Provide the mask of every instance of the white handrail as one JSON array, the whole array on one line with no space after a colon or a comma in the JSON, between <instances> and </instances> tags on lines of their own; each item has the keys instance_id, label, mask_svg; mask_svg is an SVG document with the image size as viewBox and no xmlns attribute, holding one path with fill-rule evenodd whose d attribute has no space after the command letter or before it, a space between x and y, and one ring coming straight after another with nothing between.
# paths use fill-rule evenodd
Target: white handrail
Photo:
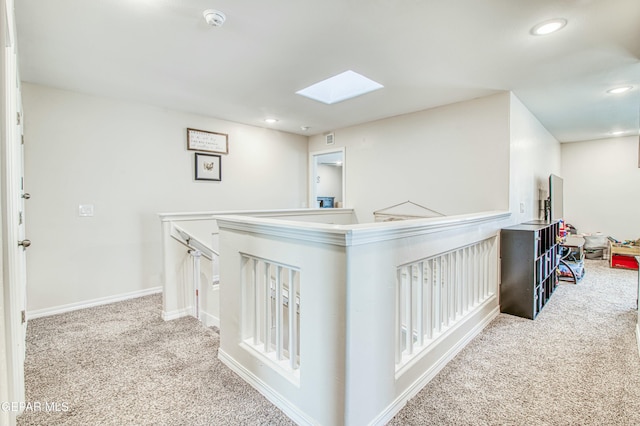
<instances>
[{"instance_id":1,"label":"white handrail","mask_svg":"<svg viewBox=\"0 0 640 426\"><path fill-rule=\"evenodd\" d=\"M206 258L213 261L213 256L219 256L219 253L206 244L201 241L192 235L182 228L172 223L171 231L170 235L176 240L192 250L196 250L200 252Z\"/></svg>"}]
</instances>

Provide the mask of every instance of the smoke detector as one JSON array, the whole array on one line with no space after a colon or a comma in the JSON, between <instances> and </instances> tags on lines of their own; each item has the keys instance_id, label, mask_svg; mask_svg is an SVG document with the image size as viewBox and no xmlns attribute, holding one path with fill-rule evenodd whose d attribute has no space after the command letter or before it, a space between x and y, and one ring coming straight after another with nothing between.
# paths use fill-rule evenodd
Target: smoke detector
<instances>
[{"instance_id":1,"label":"smoke detector","mask_svg":"<svg viewBox=\"0 0 640 426\"><path fill-rule=\"evenodd\" d=\"M207 23L212 26L218 27L223 25L226 19L225 14L217 10L212 9L208 9L203 12L204 19Z\"/></svg>"}]
</instances>

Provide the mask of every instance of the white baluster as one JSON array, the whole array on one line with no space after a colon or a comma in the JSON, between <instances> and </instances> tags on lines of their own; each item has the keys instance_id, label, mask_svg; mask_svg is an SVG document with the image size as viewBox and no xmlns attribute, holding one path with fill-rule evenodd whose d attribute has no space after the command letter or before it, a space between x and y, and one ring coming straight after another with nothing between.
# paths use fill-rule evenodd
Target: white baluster
<instances>
[{"instance_id":1,"label":"white baluster","mask_svg":"<svg viewBox=\"0 0 640 426\"><path fill-rule=\"evenodd\" d=\"M478 271L478 265L477 246L473 245L472 248L472 260L473 268L472 273L473 293L472 306L476 305L479 299Z\"/></svg>"},{"instance_id":2,"label":"white baluster","mask_svg":"<svg viewBox=\"0 0 640 426\"><path fill-rule=\"evenodd\" d=\"M254 258L251 262L252 263L251 274L251 287L253 294L253 334L253 338L254 345L259 345L260 325L260 312L261 300L260 296L261 290L258 281L258 260ZM245 257L248 261L249 259Z\"/></svg>"},{"instance_id":3,"label":"white baluster","mask_svg":"<svg viewBox=\"0 0 640 426\"><path fill-rule=\"evenodd\" d=\"M403 288L404 289L405 317L405 347L407 354L411 355L413 353L412 310L412 273L412 266L408 266L404 268L405 270L405 276Z\"/></svg>"},{"instance_id":4,"label":"white baluster","mask_svg":"<svg viewBox=\"0 0 640 426\"><path fill-rule=\"evenodd\" d=\"M402 359L402 308L403 304L402 297L402 267L398 267L396 273L396 287L395 285L396 294L395 301L396 299L395 320L396 339L395 346L395 360L396 364L400 363Z\"/></svg>"},{"instance_id":5,"label":"white baluster","mask_svg":"<svg viewBox=\"0 0 640 426\"><path fill-rule=\"evenodd\" d=\"M427 292L427 303L425 304L426 314L426 325L427 339L433 339L433 317L434 313L433 306L433 267L432 269L433 260L427 260L425 265L426 269L425 275L426 279L425 285Z\"/></svg>"},{"instance_id":6,"label":"white baluster","mask_svg":"<svg viewBox=\"0 0 640 426\"><path fill-rule=\"evenodd\" d=\"M442 319L441 312L441 298L442 300L441 291L441 258L439 257L434 260L434 287L435 291L433 300L434 312L434 332L438 334L441 330Z\"/></svg>"},{"instance_id":7,"label":"white baluster","mask_svg":"<svg viewBox=\"0 0 640 426\"><path fill-rule=\"evenodd\" d=\"M469 271L471 262L470 261L470 248L465 246L464 251L464 295L464 299L463 304L465 312L469 310L470 302L471 280L470 272Z\"/></svg>"},{"instance_id":8,"label":"white baluster","mask_svg":"<svg viewBox=\"0 0 640 426\"><path fill-rule=\"evenodd\" d=\"M455 263L456 267L455 270L456 290L455 309L455 320L462 316L461 305L461 295L463 283L462 279L461 270L462 265L461 250L457 250L455 253Z\"/></svg>"},{"instance_id":9,"label":"white baluster","mask_svg":"<svg viewBox=\"0 0 640 426\"><path fill-rule=\"evenodd\" d=\"M283 309L282 286L282 266L276 266L275 287L275 324L276 360L282 360L283 336L282 330L283 322Z\"/></svg>"},{"instance_id":10,"label":"white baluster","mask_svg":"<svg viewBox=\"0 0 640 426\"><path fill-rule=\"evenodd\" d=\"M272 318L271 287L271 266L268 262L264 262L264 283L265 293L264 306L265 306L263 319L264 323L263 325L265 341L264 342L264 349L265 353L270 352L271 348L271 338L272 334L271 329Z\"/></svg>"},{"instance_id":11,"label":"white baluster","mask_svg":"<svg viewBox=\"0 0 640 426\"><path fill-rule=\"evenodd\" d=\"M194 315L200 322L200 309L201 311L200 302L200 264L201 252L198 250L190 250L189 253L191 254L193 263L193 275L194 297L194 307L195 311Z\"/></svg>"},{"instance_id":12,"label":"white baluster","mask_svg":"<svg viewBox=\"0 0 640 426\"><path fill-rule=\"evenodd\" d=\"M449 274L449 324L451 324L455 321L456 315L456 284L457 286L456 273L455 252L449 252L449 267L450 265Z\"/></svg>"},{"instance_id":13,"label":"white baluster","mask_svg":"<svg viewBox=\"0 0 640 426\"><path fill-rule=\"evenodd\" d=\"M442 323L443 327L448 327L448 301L449 279L449 271L448 258L446 254L439 257L442 267L441 276L442 286L441 301Z\"/></svg>"},{"instance_id":14,"label":"white baluster","mask_svg":"<svg viewBox=\"0 0 640 426\"><path fill-rule=\"evenodd\" d=\"M418 270L418 277L416 285L417 294L416 301L417 302L416 311L417 339L417 343L420 347L424 345L424 319L425 315L424 308L424 266L423 262L419 262L416 266Z\"/></svg>"},{"instance_id":15,"label":"white baluster","mask_svg":"<svg viewBox=\"0 0 640 426\"><path fill-rule=\"evenodd\" d=\"M296 325L297 313L296 297L297 293L297 287L295 279L295 272L291 269L289 269L289 292L288 315L288 321L289 343L288 347L289 357L289 365L292 370L297 367L296 361L297 357L297 342L298 338Z\"/></svg>"}]
</instances>

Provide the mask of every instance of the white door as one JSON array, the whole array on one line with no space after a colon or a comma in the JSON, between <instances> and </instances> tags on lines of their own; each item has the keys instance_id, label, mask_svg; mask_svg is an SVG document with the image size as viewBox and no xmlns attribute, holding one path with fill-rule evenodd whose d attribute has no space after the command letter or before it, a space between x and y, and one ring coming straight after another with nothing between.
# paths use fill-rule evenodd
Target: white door
<instances>
[{"instance_id":1,"label":"white door","mask_svg":"<svg viewBox=\"0 0 640 426\"><path fill-rule=\"evenodd\" d=\"M25 396L24 381L24 373L26 322L26 250L30 243L25 237L25 223L24 204L25 198L23 172L23 119L19 77L15 44L10 37L5 41L3 77L4 93L3 105L5 129L2 138L2 163L0 167L2 171L2 227L4 256L3 260L4 272L5 298L7 342L8 388L10 401L17 402L24 401Z\"/></svg>"},{"instance_id":2,"label":"white door","mask_svg":"<svg viewBox=\"0 0 640 426\"><path fill-rule=\"evenodd\" d=\"M19 246L16 266L18 270L17 277L17 291L20 303L20 317L22 325L22 331L21 342L26 339L27 320L26 315L27 297L26 299L27 271L26 263L27 261L26 250L31 245L31 241L26 238L26 224L25 201L29 199L30 195L25 189L24 166L24 114L22 108L21 93L18 85L18 105L20 120L17 136L15 140L17 158L15 159L17 166L17 172L16 187L17 191L14 195L17 201L18 218L17 219L18 246ZM24 364L25 346L22 350L21 364Z\"/></svg>"}]
</instances>

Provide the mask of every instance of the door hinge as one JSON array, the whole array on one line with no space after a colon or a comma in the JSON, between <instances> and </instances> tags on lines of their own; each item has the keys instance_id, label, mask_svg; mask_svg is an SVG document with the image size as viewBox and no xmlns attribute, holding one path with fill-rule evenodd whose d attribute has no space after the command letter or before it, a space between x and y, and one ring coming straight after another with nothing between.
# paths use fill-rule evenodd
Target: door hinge
<instances>
[{"instance_id":1,"label":"door hinge","mask_svg":"<svg viewBox=\"0 0 640 426\"><path fill-rule=\"evenodd\" d=\"M17 125L20 125L21 121L21 115L18 111L17 116Z\"/></svg>"},{"instance_id":2,"label":"door hinge","mask_svg":"<svg viewBox=\"0 0 640 426\"><path fill-rule=\"evenodd\" d=\"M19 225L22 225L23 223L23 213L21 210L19 213Z\"/></svg>"},{"instance_id":3,"label":"door hinge","mask_svg":"<svg viewBox=\"0 0 640 426\"><path fill-rule=\"evenodd\" d=\"M23 325L26 321L26 314L25 310L22 310L21 313L21 322Z\"/></svg>"},{"instance_id":4,"label":"door hinge","mask_svg":"<svg viewBox=\"0 0 640 426\"><path fill-rule=\"evenodd\" d=\"M21 143L23 146L25 142L24 135L21 135Z\"/></svg>"}]
</instances>

